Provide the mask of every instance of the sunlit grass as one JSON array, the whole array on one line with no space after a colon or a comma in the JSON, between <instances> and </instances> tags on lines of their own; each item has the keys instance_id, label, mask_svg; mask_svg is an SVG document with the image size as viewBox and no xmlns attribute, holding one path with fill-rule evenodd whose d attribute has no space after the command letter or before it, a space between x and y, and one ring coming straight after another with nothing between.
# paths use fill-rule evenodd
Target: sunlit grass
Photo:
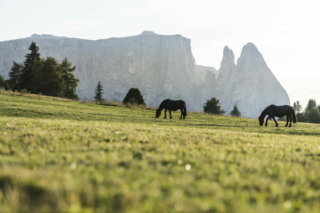
<instances>
[{"instance_id":1,"label":"sunlit grass","mask_svg":"<svg viewBox=\"0 0 320 213\"><path fill-rule=\"evenodd\" d=\"M186 120L179 120L180 112L173 113L173 119L155 119L155 111L125 106L110 106L59 100L52 98L0 94L0 212L167 212L318 212L320 205L320 125L299 123L292 128L284 128L285 123L281 121L277 129L271 121L268 127L260 127L257 120L251 119L206 115L199 113L189 113Z\"/></svg>"}]
</instances>

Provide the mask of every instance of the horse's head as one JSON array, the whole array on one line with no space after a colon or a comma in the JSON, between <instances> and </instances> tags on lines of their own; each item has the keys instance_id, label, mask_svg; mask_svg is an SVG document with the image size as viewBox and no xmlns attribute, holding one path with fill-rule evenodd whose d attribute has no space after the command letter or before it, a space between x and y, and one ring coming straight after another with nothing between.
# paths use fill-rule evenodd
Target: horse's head
<instances>
[{"instance_id":1,"label":"horse's head","mask_svg":"<svg viewBox=\"0 0 320 213\"><path fill-rule=\"evenodd\" d=\"M160 118L159 117L161 114L161 110L157 109L156 112L156 118Z\"/></svg>"},{"instance_id":2,"label":"horse's head","mask_svg":"<svg viewBox=\"0 0 320 213\"><path fill-rule=\"evenodd\" d=\"M262 126L264 123L264 118L261 116L258 117L258 118L260 126Z\"/></svg>"}]
</instances>

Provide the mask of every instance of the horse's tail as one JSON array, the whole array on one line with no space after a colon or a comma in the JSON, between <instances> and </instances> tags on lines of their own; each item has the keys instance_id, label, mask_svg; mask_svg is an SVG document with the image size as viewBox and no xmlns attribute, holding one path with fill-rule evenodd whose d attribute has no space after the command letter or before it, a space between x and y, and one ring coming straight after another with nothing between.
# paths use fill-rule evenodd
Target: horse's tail
<instances>
[{"instance_id":1,"label":"horse's tail","mask_svg":"<svg viewBox=\"0 0 320 213\"><path fill-rule=\"evenodd\" d=\"M184 115L187 116L187 110L186 105L185 103L184 111Z\"/></svg>"},{"instance_id":2,"label":"horse's tail","mask_svg":"<svg viewBox=\"0 0 320 213\"><path fill-rule=\"evenodd\" d=\"M297 123L298 122L297 119L295 112L293 110L292 118L293 116L293 123Z\"/></svg>"}]
</instances>

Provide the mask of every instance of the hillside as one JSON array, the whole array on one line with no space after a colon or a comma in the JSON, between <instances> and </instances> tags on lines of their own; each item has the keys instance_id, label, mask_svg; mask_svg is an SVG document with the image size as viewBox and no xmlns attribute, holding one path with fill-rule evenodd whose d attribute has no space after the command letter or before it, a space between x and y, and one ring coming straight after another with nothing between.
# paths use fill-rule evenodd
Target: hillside
<instances>
[{"instance_id":1,"label":"hillside","mask_svg":"<svg viewBox=\"0 0 320 213\"><path fill-rule=\"evenodd\" d=\"M189 113L186 120L178 120L179 112L173 113L173 119L155 119L155 111L135 108L108 106L76 102L36 95L32 97L22 96L16 92L9 95L0 95L0 204L2 212L170 212L317 212L320 207L320 154L319 125L299 123L292 128L284 128L284 123L280 122L280 127L276 129L271 121L268 127L259 127L257 119L249 119Z\"/></svg>"}]
</instances>

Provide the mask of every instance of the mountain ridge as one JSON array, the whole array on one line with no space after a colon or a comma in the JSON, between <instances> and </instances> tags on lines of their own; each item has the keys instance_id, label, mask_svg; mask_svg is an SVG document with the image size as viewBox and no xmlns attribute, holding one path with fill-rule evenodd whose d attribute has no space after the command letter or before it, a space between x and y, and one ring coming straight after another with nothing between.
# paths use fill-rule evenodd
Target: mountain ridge
<instances>
[{"instance_id":1,"label":"mountain ridge","mask_svg":"<svg viewBox=\"0 0 320 213\"><path fill-rule=\"evenodd\" d=\"M223 51L223 57L219 71L212 67L197 65L193 56L191 48L191 40L180 35L160 35L150 31L145 31L138 35L119 38L112 38L95 40L61 37L45 34L33 34L33 36L22 39L0 42L0 74L7 78L13 61L21 63L24 59L31 41L35 41L40 49L41 57L54 57L60 62L66 57L77 66L75 76L80 79L77 93L80 98L90 98L94 96L94 90L99 80L102 84L105 92L104 98L122 101L128 90L132 87L139 88L147 103L156 106L164 99L182 99L187 102L189 110L202 111L204 102L214 96L221 100L221 105L228 113L234 104L238 104L239 109L245 117L256 117L257 113L268 101L273 104L290 103L289 98L282 87L269 68L255 45L251 43L245 45L236 65L233 50L226 46ZM244 109L249 106L244 98L248 98L249 104L251 97L244 95L246 91L242 89L249 85L253 86L248 88L254 93L253 97L259 97L258 92L262 98L254 99L262 104L253 107L253 113ZM267 83L275 86L281 93L283 101L273 99L267 91ZM264 75L261 71L266 72L268 82L262 82L262 86L258 87L255 82L259 77ZM262 101L264 94L268 94L266 102ZM254 78L250 74L258 69ZM252 69L244 69L243 65L252 67ZM245 78L238 73L245 72Z\"/></svg>"}]
</instances>

